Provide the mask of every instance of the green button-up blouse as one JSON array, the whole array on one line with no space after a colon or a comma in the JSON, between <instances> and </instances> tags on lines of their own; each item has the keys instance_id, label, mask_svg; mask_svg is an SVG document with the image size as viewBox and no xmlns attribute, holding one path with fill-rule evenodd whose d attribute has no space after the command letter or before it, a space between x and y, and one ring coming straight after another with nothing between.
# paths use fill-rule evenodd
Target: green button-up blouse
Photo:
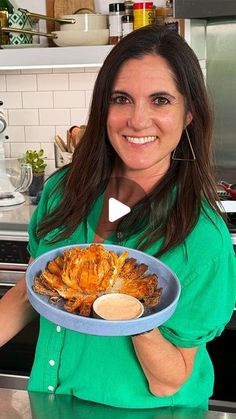
<instances>
[{"instance_id":1,"label":"green button-up blouse","mask_svg":"<svg viewBox=\"0 0 236 419\"><path fill-rule=\"evenodd\" d=\"M135 353L131 337L107 337L84 334L65 329L41 317L40 322L40 330L34 363L29 383L28 390L33 391L73 395L81 399L117 407L139 409L173 406L195 407L206 406L208 398L212 395L214 376L213 367L206 348L206 343L220 335L231 316L235 304L236 288L236 270L235 255L228 230L223 220L208 207L206 207L207 216L203 211L197 224L182 244L160 257L177 275L182 286L181 295L176 310L170 319L159 328L164 337L175 345L186 347L199 347L191 375L179 391L170 396L158 397L150 393L147 381ZM103 195L99 198L85 221L81 223L71 236L65 240L52 244L48 243L56 231L51 231L48 235L39 241L36 235L36 228L38 224L52 208L56 206L61 197L50 193L60 180L61 174L57 173L46 182L40 201L32 217L29 227L29 250L33 258L57 247L68 245L93 242L96 227L103 204ZM134 233L129 239L120 244L135 249L138 235ZM147 249L147 253L154 255L162 244L158 241ZM105 243L116 243L116 238L113 234Z\"/></svg>"}]
</instances>

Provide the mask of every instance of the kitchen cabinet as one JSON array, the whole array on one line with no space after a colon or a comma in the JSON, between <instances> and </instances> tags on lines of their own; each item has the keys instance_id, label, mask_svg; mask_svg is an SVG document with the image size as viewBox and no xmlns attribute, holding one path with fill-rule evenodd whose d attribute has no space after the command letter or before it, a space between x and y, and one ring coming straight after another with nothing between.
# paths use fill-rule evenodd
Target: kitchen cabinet
<instances>
[{"instance_id":1,"label":"kitchen cabinet","mask_svg":"<svg viewBox=\"0 0 236 419\"><path fill-rule=\"evenodd\" d=\"M235 0L190 0L192 1L186 0L173 0L173 4L174 16L178 18L188 19L197 18L227 17L235 17L236 13Z\"/></svg>"}]
</instances>

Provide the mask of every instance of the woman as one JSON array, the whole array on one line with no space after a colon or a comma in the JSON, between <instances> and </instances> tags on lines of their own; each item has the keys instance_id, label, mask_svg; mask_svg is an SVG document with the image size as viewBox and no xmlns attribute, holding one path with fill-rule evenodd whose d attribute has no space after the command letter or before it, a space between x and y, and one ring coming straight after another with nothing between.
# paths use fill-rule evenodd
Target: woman
<instances>
[{"instance_id":1,"label":"woman","mask_svg":"<svg viewBox=\"0 0 236 419\"><path fill-rule=\"evenodd\" d=\"M39 204L31 220L29 231L29 248L32 258L59 246L87 242L117 243L142 250L158 257L174 271L180 279L182 290L176 311L168 321L158 328L140 335L129 337L105 337L86 335L63 329L42 317L35 359L28 390L76 395L79 398L122 408L151 408L167 406L206 407L213 388L213 369L205 344L221 333L232 314L235 302L236 275L235 258L229 234L216 203L217 198L211 167L212 118L202 74L196 57L184 40L174 33L151 26L133 32L114 47L105 61L96 81L87 128L83 138L74 153L72 164L53 175L46 184ZM27 302L24 279L1 302L0 316L6 330L2 330L1 345L31 319L32 311ZM132 211L119 223L110 223L107 216L107 201L110 195L132 207Z\"/></svg>"}]
</instances>

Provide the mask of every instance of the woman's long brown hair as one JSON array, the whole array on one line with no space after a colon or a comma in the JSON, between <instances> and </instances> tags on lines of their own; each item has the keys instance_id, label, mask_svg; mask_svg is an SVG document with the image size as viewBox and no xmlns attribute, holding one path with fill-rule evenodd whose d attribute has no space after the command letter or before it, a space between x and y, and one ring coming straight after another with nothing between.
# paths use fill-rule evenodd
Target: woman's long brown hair
<instances>
[{"instance_id":1,"label":"woman's long brown hair","mask_svg":"<svg viewBox=\"0 0 236 419\"><path fill-rule=\"evenodd\" d=\"M151 25L135 31L128 35L113 48L104 62L96 80L87 127L84 136L74 152L72 162L65 171L62 181L52 193L61 193L62 197L58 205L38 226L38 237L42 238L50 231L58 227L61 231L53 238L54 242L68 237L87 216L99 195L104 192L107 183L110 177L116 155L110 143L107 135L106 124L112 88L120 68L123 63L132 58L140 59L147 54L155 54L164 57L175 74L177 88L184 98L186 110L192 112L193 120L188 126L188 131L196 158L195 161L172 161L169 170L148 196L148 200L139 203L133 211L123 219L117 229L127 237L142 219L147 225L146 230L141 236L137 247L143 250L158 239L162 238L162 247L156 257L183 242L186 237L197 223L204 198L218 213L217 196L211 160L212 150L212 114L204 81L197 57L185 41L176 33ZM185 159L193 157L184 131L177 149L178 155ZM151 217L147 212L151 205Z\"/></svg>"}]
</instances>

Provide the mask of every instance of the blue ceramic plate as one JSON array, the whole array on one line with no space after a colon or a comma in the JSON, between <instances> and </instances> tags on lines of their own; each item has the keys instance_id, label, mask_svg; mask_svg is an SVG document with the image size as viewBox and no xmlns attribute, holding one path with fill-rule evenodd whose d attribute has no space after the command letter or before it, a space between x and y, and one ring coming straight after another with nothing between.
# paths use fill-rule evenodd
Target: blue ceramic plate
<instances>
[{"instance_id":1,"label":"blue ceramic plate","mask_svg":"<svg viewBox=\"0 0 236 419\"><path fill-rule=\"evenodd\" d=\"M146 309L144 314L141 318L130 320L114 321L83 317L78 315L67 312L63 307L58 304L54 305L49 302L47 297L34 292L32 288L35 276L39 275L40 271L45 269L49 261L62 254L64 250L75 246L88 247L90 244L78 244L74 246L67 246L52 250L37 258L28 268L26 272L26 280L29 300L36 311L49 320L61 326L81 333L104 336L126 336L141 333L159 326L169 319L175 310L180 294L180 285L177 276L163 263L154 257L140 251L116 245L103 245L108 250L112 250L118 254L127 250L130 257L136 258L138 263L144 263L148 265L150 273L155 273L158 277L158 287L162 287L163 290L159 304L150 309Z\"/></svg>"}]
</instances>

